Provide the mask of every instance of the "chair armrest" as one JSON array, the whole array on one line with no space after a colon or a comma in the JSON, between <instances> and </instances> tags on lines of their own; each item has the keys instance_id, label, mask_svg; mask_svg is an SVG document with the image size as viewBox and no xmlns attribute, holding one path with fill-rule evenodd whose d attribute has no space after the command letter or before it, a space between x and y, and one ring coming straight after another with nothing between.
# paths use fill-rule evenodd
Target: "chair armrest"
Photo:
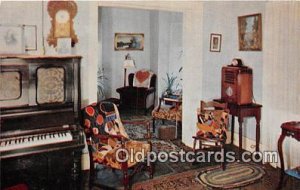
<instances>
[{"instance_id":1,"label":"chair armrest","mask_svg":"<svg viewBox=\"0 0 300 190\"><path fill-rule=\"evenodd\" d=\"M127 138L121 135L103 135L97 134L99 135L94 135L94 137L95 137L102 140L108 140L110 138L114 138L121 141L124 141L129 140Z\"/></svg>"},{"instance_id":2,"label":"chair armrest","mask_svg":"<svg viewBox=\"0 0 300 190\"><path fill-rule=\"evenodd\" d=\"M121 135L108 135L108 137L115 138L123 142L124 141L128 140L129 139Z\"/></svg>"},{"instance_id":3,"label":"chair armrest","mask_svg":"<svg viewBox=\"0 0 300 190\"><path fill-rule=\"evenodd\" d=\"M99 134L95 135L92 136L102 140L107 140L108 139L108 135L104 135Z\"/></svg>"},{"instance_id":4,"label":"chair armrest","mask_svg":"<svg viewBox=\"0 0 300 190\"><path fill-rule=\"evenodd\" d=\"M123 93L123 92L131 89L134 87L128 86L124 86L126 87L121 87L116 89L117 92L119 93Z\"/></svg>"},{"instance_id":5,"label":"chair armrest","mask_svg":"<svg viewBox=\"0 0 300 190\"><path fill-rule=\"evenodd\" d=\"M155 92L155 88L153 87L151 87L147 89L146 92L147 95Z\"/></svg>"}]
</instances>

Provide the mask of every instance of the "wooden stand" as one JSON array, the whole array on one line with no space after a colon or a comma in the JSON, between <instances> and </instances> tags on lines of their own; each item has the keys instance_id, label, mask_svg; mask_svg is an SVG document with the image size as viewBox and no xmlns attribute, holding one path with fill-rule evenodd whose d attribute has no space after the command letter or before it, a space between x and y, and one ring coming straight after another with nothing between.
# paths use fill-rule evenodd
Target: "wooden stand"
<instances>
[{"instance_id":1,"label":"wooden stand","mask_svg":"<svg viewBox=\"0 0 300 190\"><path fill-rule=\"evenodd\" d=\"M243 121L245 117L255 117L256 121L256 151L259 151L260 133L260 129L261 111L262 105L253 103L251 104L243 105L239 105L232 103L228 103L228 109L231 111L229 112L232 116L231 129L231 144L233 144L234 138L234 130L235 116L239 117L238 118L239 126L239 154L241 157L242 147L242 132L243 134L242 125ZM219 99L213 101L221 102L223 101Z\"/></svg>"}]
</instances>

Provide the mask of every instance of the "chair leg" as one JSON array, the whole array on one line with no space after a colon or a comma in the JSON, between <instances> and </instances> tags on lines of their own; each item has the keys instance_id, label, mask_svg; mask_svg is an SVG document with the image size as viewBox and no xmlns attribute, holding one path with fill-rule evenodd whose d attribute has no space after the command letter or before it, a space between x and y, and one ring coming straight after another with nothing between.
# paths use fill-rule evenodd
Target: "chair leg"
<instances>
[{"instance_id":1,"label":"chair leg","mask_svg":"<svg viewBox=\"0 0 300 190\"><path fill-rule=\"evenodd\" d=\"M152 124L153 130L153 135L155 132L155 118L151 119L153 120Z\"/></svg>"},{"instance_id":2,"label":"chair leg","mask_svg":"<svg viewBox=\"0 0 300 190\"><path fill-rule=\"evenodd\" d=\"M124 170L123 171L123 180L124 190L128 190L129 188L129 179L128 170L126 169Z\"/></svg>"},{"instance_id":3,"label":"chair leg","mask_svg":"<svg viewBox=\"0 0 300 190\"><path fill-rule=\"evenodd\" d=\"M196 150L196 144L197 140L198 139L194 138L193 145L193 152L197 151Z\"/></svg>"},{"instance_id":4,"label":"chair leg","mask_svg":"<svg viewBox=\"0 0 300 190\"><path fill-rule=\"evenodd\" d=\"M154 171L154 164L152 161L148 167L149 175L150 175L150 179L154 178L153 177Z\"/></svg>"},{"instance_id":5,"label":"chair leg","mask_svg":"<svg viewBox=\"0 0 300 190\"><path fill-rule=\"evenodd\" d=\"M221 142L220 144L221 146L221 150L225 151L224 152L223 156L224 160L221 164L222 169L224 172L225 168L226 160L225 154L226 155L225 143Z\"/></svg>"}]
</instances>

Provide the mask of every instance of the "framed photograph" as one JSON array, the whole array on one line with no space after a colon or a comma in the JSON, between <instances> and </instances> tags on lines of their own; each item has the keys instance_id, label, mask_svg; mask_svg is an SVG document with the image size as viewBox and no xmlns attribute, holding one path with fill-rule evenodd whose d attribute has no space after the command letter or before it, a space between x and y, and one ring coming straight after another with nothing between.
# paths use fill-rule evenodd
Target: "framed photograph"
<instances>
[{"instance_id":1,"label":"framed photograph","mask_svg":"<svg viewBox=\"0 0 300 190\"><path fill-rule=\"evenodd\" d=\"M239 50L242 51L261 51L262 49L262 21L261 14L252 14L254 15L250 15L242 16L238 17L238 22L239 42Z\"/></svg>"},{"instance_id":2,"label":"framed photograph","mask_svg":"<svg viewBox=\"0 0 300 190\"><path fill-rule=\"evenodd\" d=\"M210 51L213 52L220 52L221 50L221 45L222 35L220 34L216 34L212 33L210 36Z\"/></svg>"},{"instance_id":3,"label":"framed photograph","mask_svg":"<svg viewBox=\"0 0 300 190\"><path fill-rule=\"evenodd\" d=\"M24 25L1 25L0 23L0 53L3 54L23 54L25 53L24 38Z\"/></svg>"},{"instance_id":4,"label":"framed photograph","mask_svg":"<svg viewBox=\"0 0 300 190\"><path fill-rule=\"evenodd\" d=\"M33 51L37 50L37 29L36 25L24 25L24 34L25 46L25 50L28 51Z\"/></svg>"},{"instance_id":5,"label":"framed photograph","mask_svg":"<svg viewBox=\"0 0 300 190\"><path fill-rule=\"evenodd\" d=\"M144 34L142 33L115 33L114 44L114 48L116 51L123 50L138 50L143 51L144 47Z\"/></svg>"}]
</instances>

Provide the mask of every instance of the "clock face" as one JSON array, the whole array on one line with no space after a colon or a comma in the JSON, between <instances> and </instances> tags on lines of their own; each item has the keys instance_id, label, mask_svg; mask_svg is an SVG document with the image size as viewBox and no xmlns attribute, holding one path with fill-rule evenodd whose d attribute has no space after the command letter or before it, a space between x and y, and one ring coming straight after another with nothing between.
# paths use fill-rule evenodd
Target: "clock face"
<instances>
[{"instance_id":1,"label":"clock face","mask_svg":"<svg viewBox=\"0 0 300 190\"><path fill-rule=\"evenodd\" d=\"M68 11L66 10L60 10L56 12L55 18L56 22L61 23L65 23L69 21L70 17L70 15Z\"/></svg>"},{"instance_id":2,"label":"clock face","mask_svg":"<svg viewBox=\"0 0 300 190\"><path fill-rule=\"evenodd\" d=\"M234 60L233 58L232 63L233 66L237 66L238 64L238 62L235 58Z\"/></svg>"},{"instance_id":3,"label":"clock face","mask_svg":"<svg viewBox=\"0 0 300 190\"><path fill-rule=\"evenodd\" d=\"M225 91L227 95L228 96L232 96L233 94L233 89L229 86Z\"/></svg>"}]
</instances>

